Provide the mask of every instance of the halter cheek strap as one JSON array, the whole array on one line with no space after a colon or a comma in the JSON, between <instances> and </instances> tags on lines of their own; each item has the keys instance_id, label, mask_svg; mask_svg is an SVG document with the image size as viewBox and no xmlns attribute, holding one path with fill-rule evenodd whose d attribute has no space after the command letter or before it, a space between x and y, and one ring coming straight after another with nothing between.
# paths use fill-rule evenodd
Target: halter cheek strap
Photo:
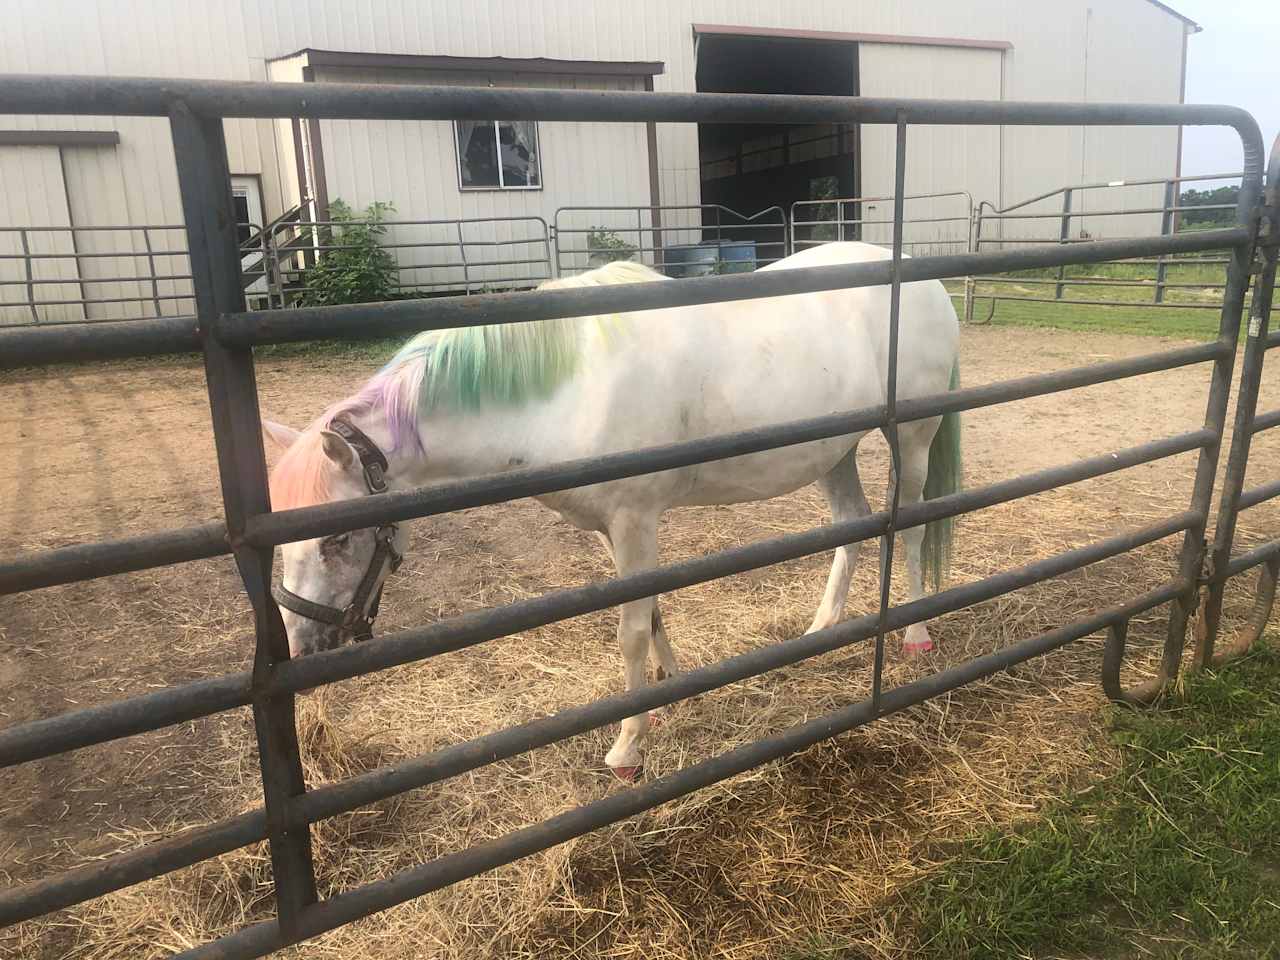
<instances>
[{"instance_id":1,"label":"halter cheek strap","mask_svg":"<svg viewBox=\"0 0 1280 960\"><path fill-rule=\"evenodd\" d=\"M380 525L375 529L376 546L365 573L348 605L341 609L311 601L289 590L281 583L273 587L272 595L279 605L302 617L350 631L357 642L371 638L373 622L378 613L382 591L380 584L385 570L388 577L401 565L403 557L395 547L398 525L393 522ZM367 489L371 495L387 492L386 474L388 463L384 454L366 434L348 421L338 418L331 422L329 428L343 438L356 452L360 460Z\"/></svg>"}]
</instances>

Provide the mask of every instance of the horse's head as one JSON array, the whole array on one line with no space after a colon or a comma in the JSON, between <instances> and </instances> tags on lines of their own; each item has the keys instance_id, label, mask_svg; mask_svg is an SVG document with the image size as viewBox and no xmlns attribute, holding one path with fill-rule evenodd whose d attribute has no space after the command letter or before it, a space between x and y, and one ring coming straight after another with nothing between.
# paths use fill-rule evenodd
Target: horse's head
<instances>
[{"instance_id":1,"label":"horse's head","mask_svg":"<svg viewBox=\"0 0 1280 960\"><path fill-rule=\"evenodd\" d=\"M384 581L399 563L406 545L407 533L399 524L388 524L283 545L282 579L274 594L282 613L292 655L296 656L334 648L348 641L369 638ZM278 510L353 499L385 491L387 460L373 441L347 420L335 419L325 427L318 423L302 432L264 421L264 436L282 453L271 475L272 508Z\"/></svg>"}]
</instances>

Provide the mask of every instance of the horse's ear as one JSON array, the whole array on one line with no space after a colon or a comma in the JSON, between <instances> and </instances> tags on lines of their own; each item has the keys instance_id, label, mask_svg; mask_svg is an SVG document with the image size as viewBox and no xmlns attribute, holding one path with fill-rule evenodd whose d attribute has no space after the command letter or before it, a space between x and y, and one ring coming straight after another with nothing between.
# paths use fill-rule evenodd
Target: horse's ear
<instances>
[{"instance_id":1,"label":"horse's ear","mask_svg":"<svg viewBox=\"0 0 1280 960\"><path fill-rule=\"evenodd\" d=\"M322 448L326 457L341 469L348 469L355 461L354 453L350 445L337 433L328 429L321 431Z\"/></svg>"},{"instance_id":2,"label":"horse's ear","mask_svg":"<svg viewBox=\"0 0 1280 960\"><path fill-rule=\"evenodd\" d=\"M300 435L299 431L269 420L263 420L262 424L264 438L268 440L269 444L275 448L277 452L283 453L297 440Z\"/></svg>"}]
</instances>

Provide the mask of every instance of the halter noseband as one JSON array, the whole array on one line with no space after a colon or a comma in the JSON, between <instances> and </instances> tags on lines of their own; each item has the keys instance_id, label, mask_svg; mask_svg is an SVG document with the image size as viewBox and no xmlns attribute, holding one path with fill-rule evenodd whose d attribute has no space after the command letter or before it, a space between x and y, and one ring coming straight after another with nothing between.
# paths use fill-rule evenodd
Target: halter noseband
<instances>
[{"instance_id":1,"label":"halter noseband","mask_svg":"<svg viewBox=\"0 0 1280 960\"><path fill-rule=\"evenodd\" d=\"M376 545L368 567L349 604L341 609L311 601L290 591L281 583L273 587L272 595L280 606L302 617L350 631L357 642L371 639L374 620L378 613L382 591L379 581L386 566L388 576L396 571L404 558L394 546L399 525L393 522L379 525L375 530ZM388 489L385 477L389 462L376 444L362 431L346 420L338 418L332 421L328 428L343 438L358 454L369 494L383 494Z\"/></svg>"}]
</instances>

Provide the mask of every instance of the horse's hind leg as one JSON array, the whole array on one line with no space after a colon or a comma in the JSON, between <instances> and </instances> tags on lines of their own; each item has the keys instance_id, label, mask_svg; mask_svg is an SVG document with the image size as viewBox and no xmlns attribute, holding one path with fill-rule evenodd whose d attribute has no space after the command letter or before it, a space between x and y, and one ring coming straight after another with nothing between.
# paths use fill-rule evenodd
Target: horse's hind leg
<instances>
[{"instance_id":1,"label":"horse's hind leg","mask_svg":"<svg viewBox=\"0 0 1280 960\"><path fill-rule=\"evenodd\" d=\"M608 526L608 537L618 575L623 576L654 567L657 562L657 516L627 512L615 516ZM653 641L656 605L653 597L622 604L617 634L624 661L624 683L626 692L646 685L646 660ZM606 756L606 763L620 779L629 781L637 779L642 769L641 745L649 727L649 714L642 713L623 719L618 737Z\"/></svg>"},{"instance_id":2,"label":"horse's hind leg","mask_svg":"<svg viewBox=\"0 0 1280 960\"><path fill-rule=\"evenodd\" d=\"M921 502L928 474L930 448L940 420L934 418L899 425L899 442L902 464L902 483L899 502L900 508ZM925 596L922 557L922 547L925 535L925 525L918 525L900 532L904 544L908 579L909 601L919 600ZM932 641L925 623L916 623L907 628L904 640L904 650L910 654L932 650Z\"/></svg>"},{"instance_id":3,"label":"horse's hind leg","mask_svg":"<svg viewBox=\"0 0 1280 960\"><path fill-rule=\"evenodd\" d=\"M835 522L840 522L868 515L870 508L863 492L857 468L855 445L818 484L826 496ZM832 626L840 620L847 597L853 572L861 545L857 543L836 549L824 595L814 619L807 632L812 632Z\"/></svg>"}]
</instances>

